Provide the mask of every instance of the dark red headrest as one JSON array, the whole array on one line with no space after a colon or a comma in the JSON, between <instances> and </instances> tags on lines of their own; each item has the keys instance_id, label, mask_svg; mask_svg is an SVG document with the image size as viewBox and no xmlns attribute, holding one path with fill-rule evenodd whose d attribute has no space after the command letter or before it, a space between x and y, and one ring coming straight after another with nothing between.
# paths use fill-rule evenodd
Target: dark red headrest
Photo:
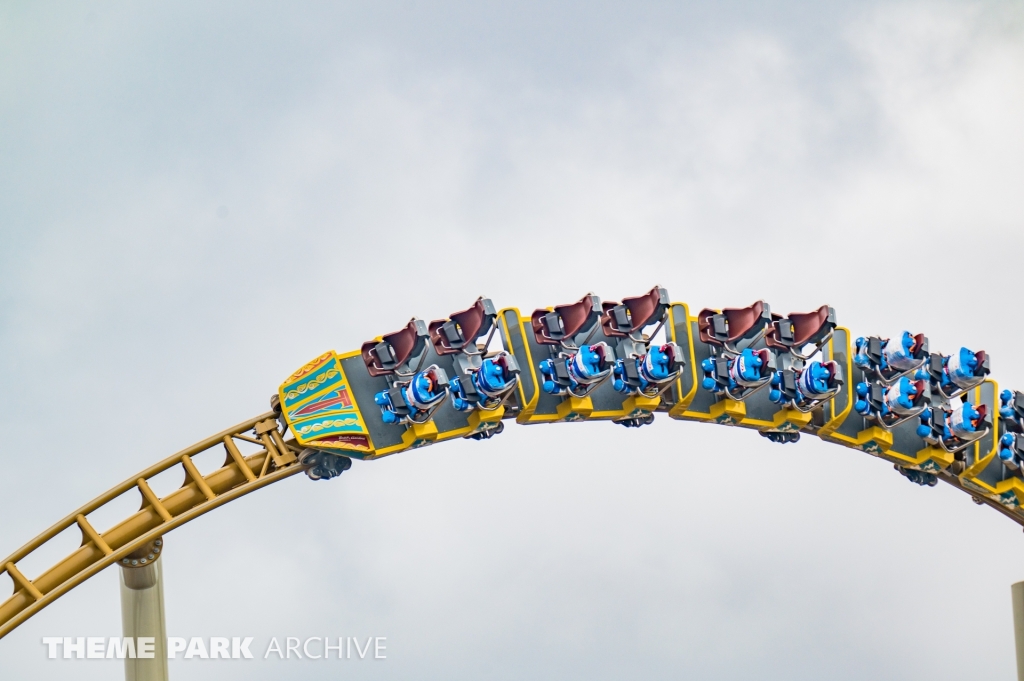
<instances>
[{"instance_id":1,"label":"dark red headrest","mask_svg":"<svg viewBox=\"0 0 1024 681\"><path fill-rule=\"evenodd\" d=\"M434 320L429 326L430 337L438 354L442 355L458 353L465 347L473 345L478 338L489 332L494 322L496 312L491 300L480 296L470 309L451 314L448 320Z\"/></svg>"},{"instance_id":2,"label":"dark red headrest","mask_svg":"<svg viewBox=\"0 0 1024 681\"><path fill-rule=\"evenodd\" d=\"M621 304L613 302L604 302L603 307L604 314L603 325L605 334L610 337L622 337L639 330L651 324L659 322L664 316L669 304L669 298L666 288L655 287L647 293L639 297L624 298Z\"/></svg>"},{"instance_id":3,"label":"dark red headrest","mask_svg":"<svg viewBox=\"0 0 1024 681\"><path fill-rule=\"evenodd\" d=\"M601 301L596 295L588 294L576 303L567 305L557 306L551 311L542 308L535 310L531 316L531 323L537 342L541 344L555 345L566 339L571 339L581 331L588 330L601 318Z\"/></svg>"},{"instance_id":4,"label":"dark red headrest","mask_svg":"<svg viewBox=\"0 0 1024 681\"><path fill-rule=\"evenodd\" d=\"M426 325L423 321L413 318L404 329L383 336L381 341L374 340L363 343L361 347L361 355L371 376L379 376L392 373L394 369L402 365L413 355L417 355L424 350L426 339L429 335Z\"/></svg>"}]
</instances>

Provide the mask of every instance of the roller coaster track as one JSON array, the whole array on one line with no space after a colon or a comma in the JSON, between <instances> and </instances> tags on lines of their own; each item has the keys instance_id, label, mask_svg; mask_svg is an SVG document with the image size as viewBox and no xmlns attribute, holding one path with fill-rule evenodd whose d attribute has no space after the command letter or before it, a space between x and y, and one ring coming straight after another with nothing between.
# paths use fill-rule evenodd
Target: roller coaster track
<instances>
[{"instance_id":1,"label":"roller coaster track","mask_svg":"<svg viewBox=\"0 0 1024 681\"><path fill-rule=\"evenodd\" d=\"M302 471L294 444L284 440L272 411L216 434L169 457L131 477L73 512L5 559L0 567L15 583L15 594L0 605L0 638L5 635L61 596L107 567L120 561L146 561L152 550L160 551L158 544L163 534L244 495ZM82 546L31 581L16 567L18 563L66 530L76 525L82 533ZM100 535L87 520L89 515L133 488L139 492L143 504L139 511ZM185 485L160 499L155 495L148 481L159 474L178 467L185 473ZM200 474L192 460L197 455L217 447L224 447L226 458L224 466L204 476ZM260 446L260 450L247 456L240 452L237 441ZM129 557L148 547L149 551L137 557ZM246 434L255 429L256 438Z\"/></svg>"},{"instance_id":2,"label":"roller coaster track","mask_svg":"<svg viewBox=\"0 0 1024 681\"><path fill-rule=\"evenodd\" d=\"M607 419L635 427L649 422L657 411L674 418L750 428L778 442L791 442L802 433L886 459L915 483L932 485L944 481L1024 527L1024 457L1004 459L999 437L1018 431L1024 451L1024 394L1014 393L1020 416L1013 416L985 369L962 395L990 409L986 435L953 452L943 443L915 433L913 424L892 424L852 410L856 381L871 381L869 371L853 361L849 332L835 325L831 307L816 346L821 358L845 373L846 380L824 399L812 404L769 402L765 394L735 399L736 383L716 394L711 387L714 361L737 361L739 347L722 344L731 354L722 354L707 331L716 311L704 311L694 318L683 303L658 303L656 316L644 321L658 327L651 335L619 334L610 325L617 310L629 304L634 323L644 300L667 299L665 290L656 288L645 296L603 305L592 295L573 305L539 310L527 318L514 309L495 311L487 299L479 299L473 308L429 325L413 320L404 330L368 341L361 350L342 355L329 352L302 367L280 386L269 411L209 437L145 469L76 510L0 562L0 572L10 575L15 593L0 605L0 639L73 588L114 563L136 566L158 558L164 534L243 495L303 471L313 479L333 477L349 467L352 458L371 459L456 437L482 439L501 432L503 419L525 424ZM666 340L679 354L678 370L655 394L634 391L632 395L604 380L603 393L575 394L586 387L573 383L565 394L540 378L556 378L547 356L555 357L556 343L544 338L543 317L562 314L568 326L582 305L592 312L590 326L580 327L581 345L561 344L576 351L597 339L629 338L640 351L653 352L653 338L663 327ZM493 403L466 404L465 382L478 375L484 356L520 371ZM395 409L412 376L442 377L445 369L464 382L444 383L436 404L396 423ZM81 546L33 579L20 570L18 564L72 527L81 532ZM97 532L88 517L132 490L139 494L141 509L105 531ZM754 308L766 321L763 331L746 339L750 348L763 348L768 327L811 315L769 316L767 304L737 310L741 317ZM173 469L183 475L183 486L159 498L149 481ZM223 466L202 475L192 458L213 450L224 451ZM940 382L933 383L945 399L933 403L948 409L950 401ZM495 330L504 350L488 352ZM775 343L776 355L802 355ZM699 367L704 367L704 383L699 382Z\"/></svg>"}]
</instances>

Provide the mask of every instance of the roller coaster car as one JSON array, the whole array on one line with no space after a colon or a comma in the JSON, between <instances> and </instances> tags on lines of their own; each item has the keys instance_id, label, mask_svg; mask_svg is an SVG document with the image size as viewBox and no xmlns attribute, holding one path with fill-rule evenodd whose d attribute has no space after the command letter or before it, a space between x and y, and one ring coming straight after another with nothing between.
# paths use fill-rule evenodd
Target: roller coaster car
<instances>
[{"instance_id":1,"label":"roller coaster car","mask_svg":"<svg viewBox=\"0 0 1024 681\"><path fill-rule=\"evenodd\" d=\"M766 338L766 345L771 348L788 352L799 360L808 360L830 339L836 326L836 315L833 308L825 305L810 313L791 313L788 317L771 321ZM814 350L806 354L800 352L808 345L815 345Z\"/></svg>"},{"instance_id":2,"label":"roller coaster car","mask_svg":"<svg viewBox=\"0 0 1024 681\"><path fill-rule=\"evenodd\" d=\"M836 316L833 308L825 305L810 313L791 313L787 318L774 318L766 335L765 344L779 353L779 367L771 381L772 389L769 394L769 399L778 404L792 407L804 413L812 411L836 395L845 381L840 364L833 362L817 362L807 363L832 337L836 324ZM805 354L804 349L810 345L814 348Z\"/></svg>"},{"instance_id":3,"label":"roller coaster car","mask_svg":"<svg viewBox=\"0 0 1024 681\"><path fill-rule=\"evenodd\" d=\"M452 404L457 411L470 411L474 409L496 411L513 392L519 380L520 369L515 358L506 351L485 355L495 328L496 310L490 299L480 297L469 309L452 314L449 319L432 321L428 328L436 352L440 355L456 355L453 362L456 374L451 381ZM489 437L502 429L500 421L496 421L471 436L477 439ZM482 345L476 342L486 334L487 338Z\"/></svg>"},{"instance_id":4,"label":"roller coaster car","mask_svg":"<svg viewBox=\"0 0 1024 681\"><path fill-rule=\"evenodd\" d=\"M974 352L963 346L958 352L950 356L946 356L936 353L930 354L928 362L928 371L934 389L945 398L952 399L981 384L990 372L990 365L989 358L984 351Z\"/></svg>"},{"instance_id":5,"label":"roller coaster car","mask_svg":"<svg viewBox=\"0 0 1024 681\"><path fill-rule=\"evenodd\" d=\"M866 373L886 385L890 385L903 377L917 371L915 378L927 378L927 372L921 369L929 358L928 339L922 334L913 335L905 330L898 340L884 339L878 337L856 338L854 363Z\"/></svg>"},{"instance_id":6,"label":"roller coaster car","mask_svg":"<svg viewBox=\"0 0 1024 681\"><path fill-rule=\"evenodd\" d=\"M667 289L655 287L645 295L623 299L622 303L604 302L603 307L602 327L607 337L620 339L617 345L613 386L615 390L623 394L656 397L668 387L686 365L685 353L677 344L668 342L652 346L651 340L658 332L666 320L670 301ZM631 427L650 423L646 416L642 419L629 419L618 422ZM642 330L654 324L659 325L652 333L645 335Z\"/></svg>"},{"instance_id":7,"label":"roller coaster car","mask_svg":"<svg viewBox=\"0 0 1024 681\"><path fill-rule=\"evenodd\" d=\"M430 335L425 322L414 318L400 331L384 335L380 341L373 340L363 343L361 347L361 355L370 375L376 377L394 374L412 373L407 365L411 360L420 360L426 349L426 342Z\"/></svg>"},{"instance_id":8,"label":"roller coaster car","mask_svg":"<svg viewBox=\"0 0 1024 681\"><path fill-rule=\"evenodd\" d=\"M698 327L700 340L710 345L724 348L728 352L737 356L740 352L738 343L745 342L749 346L765 335L772 323L779 317L771 314L769 305L761 300L748 307L735 309L725 309L720 312L710 309L704 309L698 315Z\"/></svg>"},{"instance_id":9,"label":"roller coaster car","mask_svg":"<svg viewBox=\"0 0 1024 681\"><path fill-rule=\"evenodd\" d=\"M856 387L857 399L853 408L868 420L873 422L885 429L889 430L915 417L919 417L927 410L930 398L928 383L923 380L912 381L904 375L888 386L875 382L861 382Z\"/></svg>"},{"instance_id":10,"label":"roller coaster car","mask_svg":"<svg viewBox=\"0 0 1024 681\"><path fill-rule=\"evenodd\" d=\"M587 344L597 331L603 315L600 298L589 293L576 303L556 307L551 311L544 309L535 310L531 317L532 327L537 344L558 347L550 347L552 358L541 360L538 365L542 375L542 389L549 394L560 395L566 394L580 398L585 397L612 373L615 361L614 353L609 345L603 341L593 344ZM577 338L583 334L587 334L581 343L577 343Z\"/></svg>"},{"instance_id":11,"label":"roller coaster car","mask_svg":"<svg viewBox=\"0 0 1024 681\"><path fill-rule=\"evenodd\" d=\"M964 400L962 403L950 409L939 407L924 410L921 416L921 424L918 428L918 433L928 444L940 447L946 451L955 454L990 432L992 422L986 405L980 404L976 406Z\"/></svg>"},{"instance_id":12,"label":"roller coaster car","mask_svg":"<svg viewBox=\"0 0 1024 681\"><path fill-rule=\"evenodd\" d=\"M732 400L744 400L769 383L776 369L775 356L771 350L751 347L767 334L772 322L781 317L771 314L769 305L761 300L746 308L725 309L720 312L710 309L703 309L697 316L699 339L712 347L712 356L702 360L701 367L703 373L702 388L717 393L722 393Z\"/></svg>"}]
</instances>

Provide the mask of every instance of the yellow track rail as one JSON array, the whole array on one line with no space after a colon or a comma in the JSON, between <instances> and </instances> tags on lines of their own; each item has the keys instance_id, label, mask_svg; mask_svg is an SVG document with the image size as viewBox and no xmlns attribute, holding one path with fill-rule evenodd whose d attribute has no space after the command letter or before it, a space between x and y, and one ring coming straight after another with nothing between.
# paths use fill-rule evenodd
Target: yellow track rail
<instances>
[{"instance_id":1,"label":"yellow track rail","mask_svg":"<svg viewBox=\"0 0 1024 681\"><path fill-rule=\"evenodd\" d=\"M135 475L73 512L0 562L0 573L7 572L15 584L14 594L0 605L0 638L76 586L171 530L232 500L303 470L296 454L302 449L290 441L286 442L277 422L276 412L268 412L223 431L177 453ZM82 534L81 547L32 580L18 569L17 564L72 526L77 526ZM142 504L140 510L103 533L98 533L88 521L89 515L134 488L140 493ZM185 485L162 498L157 498L147 481L160 473L179 466L184 470ZM224 466L203 477L195 467L191 457L216 447L223 447L226 456ZM238 441L261 446L259 451L244 457L238 447Z\"/></svg>"}]
</instances>

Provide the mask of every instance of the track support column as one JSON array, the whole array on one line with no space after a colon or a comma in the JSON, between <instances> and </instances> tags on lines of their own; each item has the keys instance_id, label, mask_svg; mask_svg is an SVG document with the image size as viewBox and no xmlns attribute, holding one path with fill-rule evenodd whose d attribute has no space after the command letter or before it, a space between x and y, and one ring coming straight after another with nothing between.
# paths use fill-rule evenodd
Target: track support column
<instances>
[{"instance_id":1,"label":"track support column","mask_svg":"<svg viewBox=\"0 0 1024 681\"><path fill-rule=\"evenodd\" d=\"M1017 675L1018 681L1024 681L1024 582L1019 582L1012 585L1011 589L1015 639L1017 670Z\"/></svg>"},{"instance_id":2,"label":"track support column","mask_svg":"<svg viewBox=\"0 0 1024 681\"><path fill-rule=\"evenodd\" d=\"M120 587L123 637L134 638L137 647L140 636L154 639L153 658L125 659L125 681L168 681L168 670L162 572L162 563L159 559L163 548L163 539L157 539L120 561Z\"/></svg>"}]
</instances>

